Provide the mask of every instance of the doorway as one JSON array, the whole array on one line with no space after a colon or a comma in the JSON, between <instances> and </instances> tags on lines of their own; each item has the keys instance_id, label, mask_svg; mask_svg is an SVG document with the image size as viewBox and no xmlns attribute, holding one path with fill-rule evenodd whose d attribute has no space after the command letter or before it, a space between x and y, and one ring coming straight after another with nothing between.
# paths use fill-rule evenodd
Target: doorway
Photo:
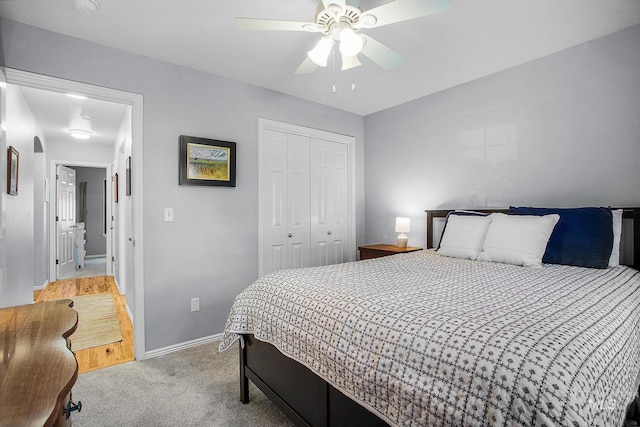
<instances>
[{"instance_id":1,"label":"doorway","mask_svg":"<svg viewBox=\"0 0 640 427\"><path fill-rule=\"evenodd\" d=\"M55 217L56 230L51 230L50 237L56 239L56 279L64 279L106 275L113 276L112 263L106 261L120 257L113 249L112 242L117 232L113 225L114 209L110 179L112 173L110 164L86 163L81 165L66 163L55 165L56 175L56 196ZM120 281L118 288L121 294L125 294L124 282Z\"/></svg>"},{"instance_id":2,"label":"doorway","mask_svg":"<svg viewBox=\"0 0 640 427\"><path fill-rule=\"evenodd\" d=\"M128 254L121 264L125 264L128 271L126 275L131 280L127 287L126 298L127 304L133 324L135 340L134 345L134 352L136 360L143 360L145 356L144 313L143 237L142 230L143 172L142 152L143 136L143 100L142 95L21 71L9 68L5 69L7 83L21 87L41 89L47 91L82 95L94 99L128 105L130 116L130 144L125 155L131 167L131 194L119 201L124 211L130 212L130 217L120 217L120 224L126 224L131 233L124 239L130 247L124 252ZM114 171L119 170L120 164L96 164L71 157L54 159L49 157L49 182L54 183L56 165L61 164L94 167L104 167L111 173L107 183L111 195L113 194L112 179ZM56 278L55 259L56 247L54 247L56 239L50 239L48 252L49 260L49 280L53 282ZM121 161L123 172L125 159ZM48 229L55 230L55 224ZM48 216L55 218L54 214ZM51 184L50 189L55 189Z\"/></svg>"}]
</instances>

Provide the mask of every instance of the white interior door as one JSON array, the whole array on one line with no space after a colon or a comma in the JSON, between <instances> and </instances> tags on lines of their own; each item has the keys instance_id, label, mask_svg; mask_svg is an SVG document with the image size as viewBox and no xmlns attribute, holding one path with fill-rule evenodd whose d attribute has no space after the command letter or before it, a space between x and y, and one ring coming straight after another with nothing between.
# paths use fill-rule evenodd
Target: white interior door
<instances>
[{"instance_id":1,"label":"white interior door","mask_svg":"<svg viewBox=\"0 0 640 427\"><path fill-rule=\"evenodd\" d=\"M348 163L348 144L316 139L312 139L311 144L311 229L311 266L329 265L348 261Z\"/></svg>"},{"instance_id":2,"label":"white interior door","mask_svg":"<svg viewBox=\"0 0 640 427\"><path fill-rule=\"evenodd\" d=\"M74 245L74 237L76 218L76 177L73 169L58 164L57 169L56 214L57 234L57 277L59 278L75 270Z\"/></svg>"},{"instance_id":3,"label":"white interior door","mask_svg":"<svg viewBox=\"0 0 640 427\"><path fill-rule=\"evenodd\" d=\"M299 136L271 130L266 130L261 141L262 171L260 180L262 200L261 207L262 253L261 275L282 269L300 267L309 265L309 223L309 139Z\"/></svg>"}]
</instances>

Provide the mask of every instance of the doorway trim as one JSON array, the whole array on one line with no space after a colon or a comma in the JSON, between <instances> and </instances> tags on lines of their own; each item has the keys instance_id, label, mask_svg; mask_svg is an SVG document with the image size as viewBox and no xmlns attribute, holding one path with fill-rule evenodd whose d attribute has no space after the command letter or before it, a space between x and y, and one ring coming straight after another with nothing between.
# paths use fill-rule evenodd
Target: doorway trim
<instances>
[{"instance_id":1,"label":"doorway trim","mask_svg":"<svg viewBox=\"0 0 640 427\"><path fill-rule=\"evenodd\" d=\"M131 126L132 144L132 195L133 247L134 280L133 287L127 286L129 290L133 289L133 301L134 355L137 360L145 360L144 285L143 222L143 95L44 75L4 67L7 83L19 86L24 86L63 93L70 92L82 94L97 99L124 104L131 106L132 122ZM75 164L62 160L55 160L64 164ZM107 165L107 170L111 171L111 165ZM49 258L53 257L50 251Z\"/></svg>"},{"instance_id":2,"label":"doorway trim","mask_svg":"<svg viewBox=\"0 0 640 427\"><path fill-rule=\"evenodd\" d=\"M82 167L101 169L105 169L105 178L109 186L108 190L106 194L107 200L107 219L112 215L112 198L113 190L109 179L113 174L112 165L108 163L77 161L71 161L55 159L49 159L49 182L53 183L51 189L51 199L55 204L50 206L49 213L49 234L50 238L49 245L49 281L58 280L57 273L56 257L57 251L57 224L56 219L57 207L55 203L57 203L57 166ZM106 243L107 274L109 273L108 262L113 254L111 248L111 242L112 238L111 233L107 233Z\"/></svg>"}]
</instances>

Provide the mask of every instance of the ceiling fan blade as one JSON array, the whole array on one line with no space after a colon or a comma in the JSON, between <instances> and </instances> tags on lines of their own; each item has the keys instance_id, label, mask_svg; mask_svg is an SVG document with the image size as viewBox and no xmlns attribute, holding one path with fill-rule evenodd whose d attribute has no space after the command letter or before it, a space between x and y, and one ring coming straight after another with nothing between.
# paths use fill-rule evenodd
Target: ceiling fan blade
<instances>
[{"instance_id":1,"label":"ceiling fan blade","mask_svg":"<svg viewBox=\"0 0 640 427\"><path fill-rule=\"evenodd\" d=\"M313 73L316 69L318 66L308 57L305 58L305 59L299 66L295 71L295 74L304 74Z\"/></svg>"},{"instance_id":2,"label":"ceiling fan blade","mask_svg":"<svg viewBox=\"0 0 640 427\"><path fill-rule=\"evenodd\" d=\"M317 24L313 23L291 21L275 20L235 17L237 18L234 18L237 28L244 30L267 30L290 31L320 31Z\"/></svg>"},{"instance_id":3,"label":"ceiling fan blade","mask_svg":"<svg viewBox=\"0 0 640 427\"><path fill-rule=\"evenodd\" d=\"M362 49L361 53L368 57L382 67L386 69L392 69L405 60L404 56L386 46L372 38L361 34L365 41L365 43Z\"/></svg>"},{"instance_id":4,"label":"ceiling fan blade","mask_svg":"<svg viewBox=\"0 0 640 427\"><path fill-rule=\"evenodd\" d=\"M364 12L361 18L362 22L367 22L367 16L372 15L376 18L374 24L364 25L369 28L378 27L433 14L443 12L449 9L450 4L450 0L396 0Z\"/></svg>"}]
</instances>

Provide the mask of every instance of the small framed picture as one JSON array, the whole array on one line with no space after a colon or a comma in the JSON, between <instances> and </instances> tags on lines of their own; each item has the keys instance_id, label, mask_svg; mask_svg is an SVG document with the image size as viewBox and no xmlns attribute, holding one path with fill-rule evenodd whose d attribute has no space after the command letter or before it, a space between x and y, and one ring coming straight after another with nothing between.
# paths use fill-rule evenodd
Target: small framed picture
<instances>
[{"instance_id":1,"label":"small framed picture","mask_svg":"<svg viewBox=\"0 0 640 427\"><path fill-rule=\"evenodd\" d=\"M132 164L132 160L131 156L128 156L126 160L126 196L131 196L132 194L132 174L131 170Z\"/></svg>"},{"instance_id":2,"label":"small framed picture","mask_svg":"<svg viewBox=\"0 0 640 427\"><path fill-rule=\"evenodd\" d=\"M19 164L19 153L13 146L9 146L8 151L8 164L7 171L8 169L7 180L7 193L10 195L18 195Z\"/></svg>"},{"instance_id":3,"label":"small framed picture","mask_svg":"<svg viewBox=\"0 0 640 427\"><path fill-rule=\"evenodd\" d=\"M119 180L118 173L115 173L113 179L113 197L114 203L118 203L119 191Z\"/></svg>"},{"instance_id":4,"label":"small framed picture","mask_svg":"<svg viewBox=\"0 0 640 427\"><path fill-rule=\"evenodd\" d=\"M181 135L180 140L179 171L179 185L223 186L236 187L236 142L231 142Z\"/></svg>"}]
</instances>

